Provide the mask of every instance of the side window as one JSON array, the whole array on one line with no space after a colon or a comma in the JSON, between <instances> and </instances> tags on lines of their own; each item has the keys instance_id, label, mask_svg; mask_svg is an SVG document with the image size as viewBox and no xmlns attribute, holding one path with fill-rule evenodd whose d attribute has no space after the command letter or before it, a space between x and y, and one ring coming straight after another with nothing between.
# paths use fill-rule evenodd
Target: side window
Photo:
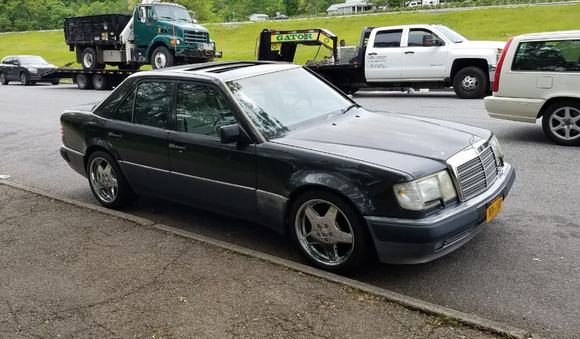
<instances>
[{"instance_id":1,"label":"side window","mask_svg":"<svg viewBox=\"0 0 580 339\"><path fill-rule=\"evenodd\" d=\"M147 7L143 6L140 6L138 11L139 15L139 20L143 23L145 23L147 20Z\"/></svg>"},{"instance_id":2,"label":"side window","mask_svg":"<svg viewBox=\"0 0 580 339\"><path fill-rule=\"evenodd\" d=\"M208 136L218 136L220 126L230 125L236 122L225 98L218 89L210 85L187 83L179 83L177 90L176 117L177 131Z\"/></svg>"},{"instance_id":3,"label":"side window","mask_svg":"<svg viewBox=\"0 0 580 339\"><path fill-rule=\"evenodd\" d=\"M171 101L173 88L173 84L169 82L146 81L148 82L142 82L138 87L135 100L133 119L133 123L143 125L160 128L168 128L168 120L171 110Z\"/></svg>"},{"instance_id":4,"label":"side window","mask_svg":"<svg viewBox=\"0 0 580 339\"><path fill-rule=\"evenodd\" d=\"M106 98L104 102L98 106L98 107L93 113L101 117L117 119L114 115L116 114L116 110L122 100L125 96L128 90L132 88L133 82L130 80L126 80L113 91L110 96ZM132 114L132 105L130 114L129 112L129 118ZM131 121L130 117L129 120L119 119L117 120Z\"/></svg>"},{"instance_id":5,"label":"side window","mask_svg":"<svg viewBox=\"0 0 580 339\"><path fill-rule=\"evenodd\" d=\"M422 29L411 29L409 33L408 42L408 47L429 47L436 46L435 41L442 41L435 34L428 30Z\"/></svg>"},{"instance_id":6,"label":"side window","mask_svg":"<svg viewBox=\"0 0 580 339\"><path fill-rule=\"evenodd\" d=\"M390 30L388 31L380 31L376 34L373 48L387 48L400 47L401 40L402 34L402 30Z\"/></svg>"},{"instance_id":7,"label":"side window","mask_svg":"<svg viewBox=\"0 0 580 339\"><path fill-rule=\"evenodd\" d=\"M512 70L517 71L535 71L558 72L580 72L580 40L564 40L560 41L546 41L524 42L520 43L516 52L512 66Z\"/></svg>"},{"instance_id":8,"label":"side window","mask_svg":"<svg viewBox=\"0 0 580 339\"><path fill-rule=\"evenodd\" d=\"M135 103L136 92L135 88L121 103L112 117L113 119L127 122L131 122L132 120L133 111Z\"/></svg>"}]
</instances>

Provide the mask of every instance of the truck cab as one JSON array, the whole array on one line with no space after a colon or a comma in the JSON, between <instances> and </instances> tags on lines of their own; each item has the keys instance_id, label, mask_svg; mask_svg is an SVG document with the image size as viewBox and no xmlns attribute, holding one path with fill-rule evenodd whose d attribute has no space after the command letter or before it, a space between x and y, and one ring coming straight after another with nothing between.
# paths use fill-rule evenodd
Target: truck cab
<instances>
[{"instance_id":1,"label":"truck cab","mask_svg":"<svg viewBox=\"0 0 580 339\"><path fill-rule=\"evenodd\" d=\"M133 15L133 39L132 44L135 46L131 56L133 60L137 60L144 63L151 63L154 68L162 68L185 62L190 63L203 62L214 58L215 52L214 44L209 38L208 30L194 21L185 7L176 4L155 2L137 5Z\"/></svg>"}]
</instances>

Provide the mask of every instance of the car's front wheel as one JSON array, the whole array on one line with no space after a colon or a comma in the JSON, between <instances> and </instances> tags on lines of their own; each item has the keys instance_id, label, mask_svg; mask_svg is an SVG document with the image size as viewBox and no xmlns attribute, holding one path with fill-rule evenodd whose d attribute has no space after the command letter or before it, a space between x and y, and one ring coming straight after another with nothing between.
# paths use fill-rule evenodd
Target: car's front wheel
<instances>
[{"instance_id":1,"label":"car's front wheel","mask_svg":"<svg viewBox=\"0 0 580 339\"><path fill-rule=\"evenodd\" d=\"M580 145L580 103L572 100L567 100L553 103L545 110L542 121L543 129L546 135L555 142L561 145L568 146L575 146Z\"/></svg>"},{"instance_id":2,"label":"car's front wheel","mask_svg":"<svg viewBox=\"0 0 580 339\"><path fill-rule=\"evenodd\" d=\"M122 174L121 170L116 161L107 153L100 151L95 151L89 158L87 164L87 176L89 180L90 186L94 195L101 204L106 207L116 209L126 206L134 197L134 193Z\"/></svg>"},{"instance_id":3,"label":"car's front wheel","mask_svg":"<svg viewBox=\"0 0 580 339\"><path fill-rule=\"evenodd\" d=\"M484 71L478 67L466 67L458 71L453 80L453 88L457 96L463 99L479 99L485 97L486 92L489 90L489 81Z\"/></svg>"},{"instance_id":4,"label":"car's front wheel","mask_svg":"<svg viewBox=\"0 0 580 339\"><path fill-rule=\"evenodd\" d=\"M358 269L366 264L372 252L372 244L369 233L359 212L343 199L332 193L321 190L314 190L306 193L297 198L292 205L289 219L292 236L301 252L311 264L322 269L335 272L346 272Z\"/></svg>"},{"instance_id":5,"label":"car's front wheel","mask_svg":"<svg viewBox=\"0 0 580 339\"><path fill-rule=\"evenodd\" d=\"M4 73L0 73L0 84L3 85L8 85L9 83L9 82L6 77Z\"/></svg>"},{"instance_id":6,"label":"car's front wheel","mask_svg":"<svg viewBox=\"0 0 580 339\"><path fill-rule=\"evenodd\" d=\"M26 73L24 72L20 74L20 81L22 86L27 86L31 85L30 76Z\"/></svg>"}]
</instances>

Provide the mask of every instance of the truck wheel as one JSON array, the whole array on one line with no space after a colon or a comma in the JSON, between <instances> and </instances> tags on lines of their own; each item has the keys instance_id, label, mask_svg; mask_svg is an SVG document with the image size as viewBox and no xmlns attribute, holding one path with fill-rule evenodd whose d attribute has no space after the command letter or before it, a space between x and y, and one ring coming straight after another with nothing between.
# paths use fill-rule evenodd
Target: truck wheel
<instances>
[{"instance_id":1,"label":"truck wheel","mask_svg":"<svg viewBox=\"0 0 580 339\"><path fill-rule=\"evenodd\" d=\"M160 69L173 66L174 64L174 57L170 50L163 46L161 46L156 48L152 54L151 62L153 69Z\"/></svg>"},{"instance_id":2,"label":"truck wheel","mask_svg":"<svg viewBox=\"0 0 580 339\"><path fill-rule=\"evenodd\" d=\"M580 103L572 100L566 100L557 102L551 105L545 110L542 121L542 124L544 132L549 138L558 144L565 146L575 146L580 145Z\"/></svg>"},{"instance_id":3,"label":"truck wheel","mask_svg":"<svg viewBox=\"0 0 580 339\"><path fill-rule=\"evenodd\" d=\"M52 81L51 79L51 84L56 86L57 85L61 84L60 83L60 79L53 79Z\"/></svg>"},{"instance_id":4,"label":"truck wheel","mask_svg":"<svg viewBox=\"0 0 580 339\"><path fill-rule=\"evenodd\" d=\"M29 86L31 84L29 75L26 73L24 72L20 74L20 79L21 85L25 86Z\"/></svg>"},{"instance_id":5,"label":"truck wheel","mask_svg":"<svg viewBox=\"0 0 580 339\"><path fill-rule=\"evenodd\" d=\"M0 84L3 85L8 85L9 83L9 82L6 77L4 73L0 73Z\"/></svg>"},{"instance_id":6,"label":"truck wheel","mask_svg":"<svg viewBox=\"0 0 580 339\"><path fill-rule=\"evenodd\" d=\"M465 67L456 74L453 80L453 87L457 96L463 99L479 99L484 97L489 88L489 81L486 75L482 69L478 67Z\"/></svg>"},{"instance_id":7,"label":"truck wheel","mask_svg":"<svg viewBox=\"0 0 580 339\"><path fill-rule=\"evenodd\" d=\"M111 84L108 78L105 76L101 74L95 74L93 77L92 81L94 89L99 90L107 90L111 89Z\"/></svg>"},{"instance_id":8,"label":"truck wheel","mask_svg":"<svg viewBox=\"0 0 580 339\"><path fill-rule=\"evenodd\" d=\"M92 80L90 76L85 74L78 74L76 77L76 82L79 89L84 90L92 89L93 85L93 84Z\"/></svg>"},{"instance_id":9,"label":"truck wheel","mask_svg":"<svg viewBox=\"0 0 580 339\"><path fill-rule=\"evenodd\" d=\"M90 47L88 47L83 50L81 62L84 69L104 69L104 65L97 62L97 55L96 50Z\"/></svg>"}]
</instances>

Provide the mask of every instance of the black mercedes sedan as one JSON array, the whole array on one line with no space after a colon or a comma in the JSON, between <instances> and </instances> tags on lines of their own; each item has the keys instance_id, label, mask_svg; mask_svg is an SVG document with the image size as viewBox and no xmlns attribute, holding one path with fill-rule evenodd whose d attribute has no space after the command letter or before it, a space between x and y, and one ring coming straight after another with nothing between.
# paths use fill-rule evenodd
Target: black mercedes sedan
<instances>
[{"instance_id":1,"label":"black mercedes sedan","mask_svg":"<svg viewBox=\"0 0 580 339\"><path fill-rule=\"evenodd\" d=\"M86 177L97 200L108 208L120 208L139 195L150 195L252 221L288 235L312 265L331 271L346 271L361 267L375 255L384 263L422 263L436 259L464 245L497 216L515 179L514 169L506 162L497 138L489 131L460 124L404 115L368 111L306 68L288 64L248 62L232 62L185 66L135 74L127 79L101 103L91 108L66 111L61 118L63 144L60 153L73 169Z\"/></svg>"}]
</instances>

